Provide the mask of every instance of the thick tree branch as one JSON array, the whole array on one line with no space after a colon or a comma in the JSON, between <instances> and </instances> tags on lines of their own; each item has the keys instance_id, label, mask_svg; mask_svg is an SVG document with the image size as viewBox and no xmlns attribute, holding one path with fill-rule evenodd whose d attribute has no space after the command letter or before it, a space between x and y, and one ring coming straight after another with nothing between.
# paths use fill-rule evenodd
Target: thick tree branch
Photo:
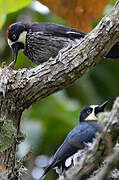
<instances>
[{"instance_id":1,"label":"thick tree branch","mask_svg":"<svg viewBox=\"0 0 119 180\"><path fill-rule=\"evenodd\" d=\"M23 108L28 108L32 103L53 93L69 86L76 80L98 63L106 54L109 50L119 39L119 0L116 4L110 13L110 14L104 17L96 28L84 38L80 44L78 44L70 50L63 55L60 61L52 60L29 70L30 69L24 69L16 71L5 68L0 70L0 76L4 77L4 79L1 79L1 86L4 87L1 91L5 91L10 94L17 96L20 103L16 104L19 107ZM4 80L5 82L7 84L4 84Z\"/></svg>"},{"instance_id":2,"label":"thick tree branch","mask_svg":"<svg viewBox=\"0 0 119 180\"><path fill-rule=\"evenodd\" d=\"M23 111L27 108L33 103L53 93L63 89L72 84L76 80L88 71L100 61L106 55L109 50L119 39L119 0L118 0L116 4L110 13L110 14L104 17L96 28L84 38L80 44L78 44L70 50L64 54L62 56L60 60L50 59L49 61L42 64L34 68L30 69L21 69L17 71L11 69L7 67L0 68L0 140L1 138L0 147L0 163L1 163L0 167L3 172L5 168L6 170L5 172L8 176L8 173L11 180L15 175L16 172L14 170L16 163L16 157L17 146L20 142L19 143L19 139L24 138L20 134L19 126L20 124L20 119ZM10 177L10 173L12 176ZM1 178L1 172L0 175Z\"/></svg>"},{"instance_id":3,"label":"thick tree branch","mask_svg":"<svg viewBox=\"0 0 119 180\"><path fill-rule=\"evenodd\" d=\"M119 161L119 157L118 159L119 155L119 149L115 151L112 155L108 157L105 163L107 164L102 168L104 169L100 169L102 170L95 176L95 180L108 180L110 173L114 168L118 167Z\"/></svg>"}]
</instances>

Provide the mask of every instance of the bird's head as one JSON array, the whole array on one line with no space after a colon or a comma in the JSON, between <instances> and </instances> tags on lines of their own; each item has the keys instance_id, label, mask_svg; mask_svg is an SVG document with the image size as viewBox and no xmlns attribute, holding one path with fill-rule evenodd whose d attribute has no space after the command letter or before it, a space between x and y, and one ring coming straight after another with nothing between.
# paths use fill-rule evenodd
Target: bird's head
<instances>
[{"instance_id":1,"label":"bird's head","mask_svg":"<svg viewBox=\"0 0 119 180\"><path fill-rule=\"evenodd\" d=\"M12 60L15 61L17 60L18 51L21 49L24 49L26 44L26 40L27 28L26 24L20 22L16 22L16 23L11 24L8 29L7 32L7 38L8 44L12 50Z\"/></svg>"},{"instance_id":2,"label":"bird's head","mask_svg":"<svg viewBox=\"0 0 119 180\"><path fill-rule=\"evenodd\" d=\"M102 112L104 112L104 110L109 101L110 100L105 101L103 104L99 105L92 105L83 109L80 114L80 122L82 122L86 120L98 120L98 116L97 115Z\"/></svg>"}]
</instances>

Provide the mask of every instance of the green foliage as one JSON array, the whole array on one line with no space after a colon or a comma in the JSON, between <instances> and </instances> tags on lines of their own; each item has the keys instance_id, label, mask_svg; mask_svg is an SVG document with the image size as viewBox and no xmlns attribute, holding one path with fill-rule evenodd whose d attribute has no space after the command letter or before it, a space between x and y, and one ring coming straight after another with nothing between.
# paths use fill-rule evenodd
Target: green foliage
<instances>
[{"instance_id":1,"label":"green foliage","mask_svg":"<svg viewBox=\"0 0 119 180\"><path fill-rule=\"evenodd\" d=\"M0 29L2 27L6 19L6 15L10 13L14 12L28 5L31 1L32 0L16 0L18 1L14 0L8 0L10 1L6 0L0 0Z\"/></svg>"},{"instance_id":2,"label":"green foliage","mask_svg":"<svg viewBox=\"0 0 119 180\"><path fill-rule=\"evenodd\" d=\"M117 0L110 0L110 3L113 7L114 5L115 4Z\"/></svg>"}]
</instances>

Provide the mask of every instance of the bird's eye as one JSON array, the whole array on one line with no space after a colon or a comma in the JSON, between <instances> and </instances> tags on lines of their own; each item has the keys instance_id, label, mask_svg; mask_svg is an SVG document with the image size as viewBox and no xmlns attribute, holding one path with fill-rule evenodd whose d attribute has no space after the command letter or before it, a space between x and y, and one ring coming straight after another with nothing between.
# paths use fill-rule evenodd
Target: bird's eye
<instances>
[{"instance_id":1,"label":"bird's eye","mask_svg":"<svg viewBox=\"0 0 119 180\"><path fill-rule=\"evenodd\" d=\"M15 41L16 38L16 35L14 33L12 37Z\"/></svg>"},{"instance_id":2,"label":"bird's eye","mask_svg":"<svg viewBox=\"0 0 119 180\"><path fill-rule=\"evenodd\" d=\"M89 110L87 110L87 114L90 114L92 112Z\"/></svg>"}]
</instances>

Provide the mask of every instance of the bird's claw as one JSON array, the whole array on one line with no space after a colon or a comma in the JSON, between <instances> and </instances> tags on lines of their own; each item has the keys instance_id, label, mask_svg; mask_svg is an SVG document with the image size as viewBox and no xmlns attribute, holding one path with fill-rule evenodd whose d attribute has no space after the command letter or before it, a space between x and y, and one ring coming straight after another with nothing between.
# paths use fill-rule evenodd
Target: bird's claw
<instances>
[{"instance_id":1,"label":"bird's claw","mask_svg":"<svg viewBox=\"0 0 119 180\"><path fill-rule=\"evenodd\" d=\"M56 61L58 61L62 63L63 65L62 59L62 55L66 52L72 48L72 44L68 44L68 46L63 48L64 49L61 49L56 57Z\"/></svg>"}]
</instances>

